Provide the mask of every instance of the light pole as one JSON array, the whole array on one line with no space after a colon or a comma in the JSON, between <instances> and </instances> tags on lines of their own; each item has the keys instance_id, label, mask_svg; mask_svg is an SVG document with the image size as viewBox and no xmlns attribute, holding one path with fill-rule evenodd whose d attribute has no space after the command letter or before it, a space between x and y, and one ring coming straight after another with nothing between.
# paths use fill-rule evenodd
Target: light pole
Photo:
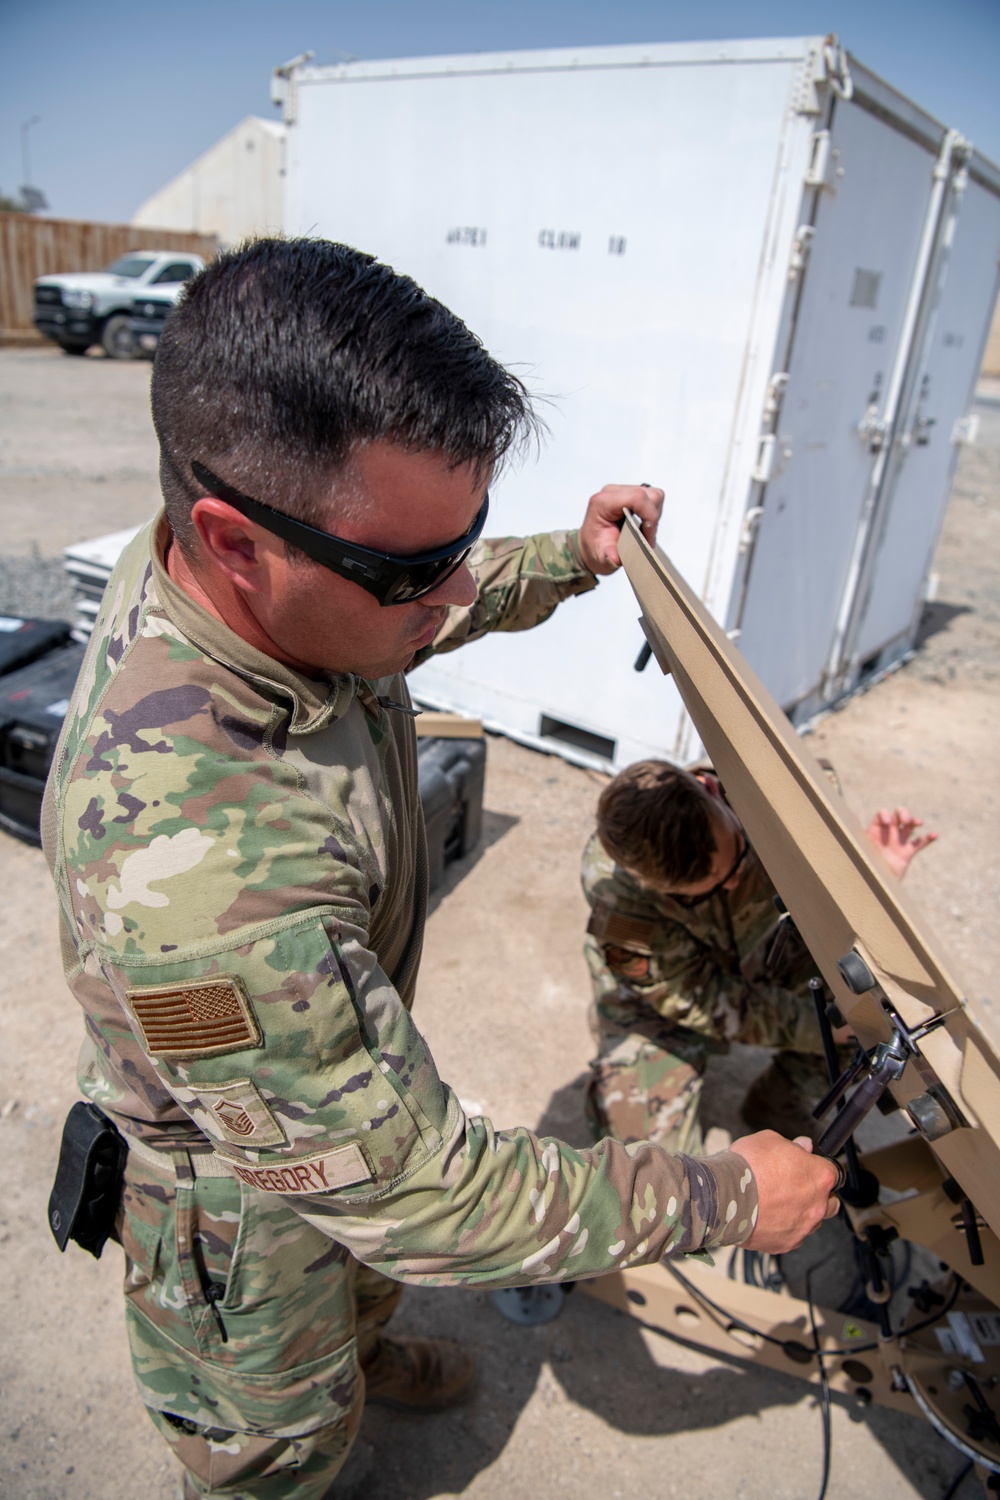
<instances>
[{"instance_id":1,"label":"light pole","mask_svg":"<svg viewBox=\"0 0 1000 1500\"><path fill-rule=\"evenodd\" d=\"M41 116L35 115L22 123L21 128L23 185L26 187L31 185L30 165L28 143L28 133L31 127L41 122Z\"/></svg>"}]
</instances>

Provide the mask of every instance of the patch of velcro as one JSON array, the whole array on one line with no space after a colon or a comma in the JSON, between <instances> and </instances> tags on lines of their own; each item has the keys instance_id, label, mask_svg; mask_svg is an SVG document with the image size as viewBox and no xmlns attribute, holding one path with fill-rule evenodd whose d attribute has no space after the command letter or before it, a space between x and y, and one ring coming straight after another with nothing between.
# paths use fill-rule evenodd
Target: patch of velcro
<instances>
[{"instance_id":1,"label":"patch of velcro","mask_svg":"<svg viewBox=\"0 0 1000 1500\"><path fill-rule=\"evenodd\" d=\"M374 1179L374 1174L359 1144L351 1142L330 1151L267 1166L254 1166L244 1162L236 1162L228 1154L217 1153L235 1175L250 1186L264 1192L297 1196L328 1192Z\"/></svg>"},{"instance_id":2,"label":"patch of velcro","mask_svg":"<svg viewBox=\"0 0 1000 1500\"><path fill-rule=\"evenodd\" d=\"M605 939L627 946L649 945L655 924L653 920L617 912L609 914L605 929Z\"/></svg>"},{"instance_id":3,"label":"patch of velcro","mask_svg":"<svg viewBox=\"0 0 1000 1500\"><path fill-rule=\"evenodd\" d=\"M592 912L587 931L600 941L614 943L625 947L649 950L650 943L655 924L653 919L627 914L609 907L604 903L598 903Z\"/></svg>"},{"instance_id":4,"label":"patch of velcro","mask_svg":"<svg viewBox=\"0 0 1000 1500\"><path fill-rule=\"evenodd\" d=\"M155 1057L187 1057L213 1055L262 1046L262 1036L242 982L237 976L217 975L208 979L158 986L129 988L126 994L146 1050Z\"/></svg>"}]
</instances>

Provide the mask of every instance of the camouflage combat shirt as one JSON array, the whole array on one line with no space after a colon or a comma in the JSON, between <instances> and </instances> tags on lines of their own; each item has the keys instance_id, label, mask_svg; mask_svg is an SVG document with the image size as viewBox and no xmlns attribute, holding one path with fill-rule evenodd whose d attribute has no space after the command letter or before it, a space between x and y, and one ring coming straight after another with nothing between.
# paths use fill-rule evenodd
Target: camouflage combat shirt
<instances>
[{"instance_id":1,"label":"camouflage combat shirt","mask_svg":"<svg viewBox=\"0 0 1000 1500\"><path fill-rule=\"evenodd\" d=\"M745 1240L756 1218L756 1186L745 1160L729 1152L705 1162L609 1141L582 1151L465 1115L409 1016L424 924L427 864L417 783L416 738L404 676L370 682L345 674L319 683L269 659L203 610L169 578L162 559L170 533L162 516L130 545L112 576L57 750L43 817L45 845L60 899L65 973L87 1016L82 1091L153 1148L210 1146L251 1191L275 1194L365 1262L400 1280L508 1283L595 1274L678 1250ZM493 629L519 630L544 620L560 600L594 586L571 533L480 544L472 559L479 597L446 619L433 648L448 649Z\"/></svg>"},{"instance_id":2,"label":"camouflage combat shirt","mask_svg":"<svg viewBox=\"0 0 1000 1500\"><path fill-rule=\"evenodd\" d=\"M819 1052L821 1045L814 1007L807 985L816 966L792 928L779 933L774 887L752 848L743 866L737 887L690 908L643 885L609 856L595 831L584 851L581 875L584 893L591 908L584 953L591 973L599 1028L611 1034L654 1012L665 1021L724 1042L733 1040L796 1051Z\"/></svg>"}]
</instances>

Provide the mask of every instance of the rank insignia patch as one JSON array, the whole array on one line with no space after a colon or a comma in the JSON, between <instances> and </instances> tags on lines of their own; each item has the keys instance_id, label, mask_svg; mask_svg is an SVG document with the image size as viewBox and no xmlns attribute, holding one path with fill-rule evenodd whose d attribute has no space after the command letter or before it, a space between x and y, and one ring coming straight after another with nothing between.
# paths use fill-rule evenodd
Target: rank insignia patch
<instances>
[{"instance_id":1,"label":"rank insignia patch","mask_svg":"<svg viewBox=\"0 0 1000 1500\"><path fill-rule=\"evenodd\" d=\"M224 1100L213 1107L213 1112L224 1126L241 1139L251 1137L254 1132L254 1123L247 1111L228 1101Z\"/></svg>"},{"instance_id":2,"label":"rank insignia patch","mask_svg":"<svg viewBox=\"0 0 1000 1500\"><path fill-rule=\"evenodd\" d=\"M216 1086L199 1086L190 1106L195 1121L209 1135L218 1140L253 1148L280 1146L287 1144L286 1136L267 1103L251 1079L243 1078Z\"/></svg>"},{"instance_id":3,"label":"rank insignia patch","mask_svg":"<svg viewBox=\"0 0 1000 1500\"><path fill-rule=\"evenodd\" d=\"M132 987L125 993L140 1031L144 1047L153 1057L189 1057L213 1055L261 1046L262 1036L242 982L234 975L216 975L209 979L149 987Z\"/></svg>"}]
</instances>

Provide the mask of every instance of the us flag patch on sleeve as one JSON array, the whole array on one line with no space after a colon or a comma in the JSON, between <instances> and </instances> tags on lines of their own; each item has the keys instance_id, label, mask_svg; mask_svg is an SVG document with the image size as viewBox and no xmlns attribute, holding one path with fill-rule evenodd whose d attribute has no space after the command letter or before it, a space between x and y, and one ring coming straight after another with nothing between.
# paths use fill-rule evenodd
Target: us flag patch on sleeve
<instances>
[{"instance_id":1,"label":"us flag patch on sleeve","mask_svg":"<svg viewBox=\"0 0 1000 1500\"><path fill-rule=\"evenodd\" d=\"M189 1057L214 1055L262 1046L263 1038L244 987L237 975L216 975L207 979L147 987L135 986L125 992L147 1053L156 1057Z\"/></svg>"}]
</instances>

